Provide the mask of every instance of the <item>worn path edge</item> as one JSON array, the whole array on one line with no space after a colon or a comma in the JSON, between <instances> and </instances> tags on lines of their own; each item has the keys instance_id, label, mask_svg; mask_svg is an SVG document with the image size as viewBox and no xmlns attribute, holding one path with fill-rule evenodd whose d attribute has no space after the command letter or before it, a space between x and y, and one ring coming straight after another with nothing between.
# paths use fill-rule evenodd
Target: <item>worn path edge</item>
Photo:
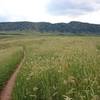
<instances>
[{"instance_id":1,"label":"worn path edge","mask_svg":"<svg viewBox=\"0 0 100 100\"><path fill-rule=\"evenodd\" d=\"M0 93L0 100L11 100L12 98L11 99L13 89L15 85L17 75L20 70L21 67L24 61L25 57L25 53L23 53L23 57L20 63L20 64L17 65L17 67L14 72L11 76L9 80L8 80L6 85L4 87Z\"/></svg>"}]
</instances>

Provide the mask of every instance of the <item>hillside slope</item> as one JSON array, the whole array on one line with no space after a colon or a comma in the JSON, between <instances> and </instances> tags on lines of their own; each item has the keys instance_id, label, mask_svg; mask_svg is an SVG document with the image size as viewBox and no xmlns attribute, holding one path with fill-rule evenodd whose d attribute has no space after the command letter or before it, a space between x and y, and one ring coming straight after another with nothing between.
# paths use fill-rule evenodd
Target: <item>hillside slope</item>
<instances>
[{"instance_id":1,"label":"hillside slope","mask_svg":"<svg viewBox=\"0 0 100 100\"><path fill-rule=\"evenodd\" d=\"M94 34L100 34L100 25L98 24L92 24L79 22L73 21L69 23L55 23L55 24L44 22L4 22L0 23L0 29L1 33L3 31L27 31L25 30L30 31L45 32L54 32L69 33L81 33L88 34L86 33L91 34L91 33Z\"/></svg>"}]
</instances>

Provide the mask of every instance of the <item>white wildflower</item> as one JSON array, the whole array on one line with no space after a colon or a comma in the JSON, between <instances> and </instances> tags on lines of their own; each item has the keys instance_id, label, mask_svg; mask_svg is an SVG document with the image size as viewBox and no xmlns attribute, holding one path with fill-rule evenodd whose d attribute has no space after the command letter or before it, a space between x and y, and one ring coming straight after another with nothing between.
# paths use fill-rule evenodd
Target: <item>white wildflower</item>
<instances>
[{"instance_id":1,"label":"white wildflower","mask_svg":"<svg viewBox=\"0 0 100 100\"><path fill-rule=\"evenodd\" d=\"M65 100L71 100L73 99L65 95L63 95L64 99Z\"/></svg>"},{"instance_id":2,"label":"white wildflower","mask_svg":"<svg viewBox=\"0 0 100 100\"><path fill-rule=\"evenodd\" d=\"M39 88L35 87L34 86L33 91L37 91L38 89Z\"/></svg>"}]
</instances>

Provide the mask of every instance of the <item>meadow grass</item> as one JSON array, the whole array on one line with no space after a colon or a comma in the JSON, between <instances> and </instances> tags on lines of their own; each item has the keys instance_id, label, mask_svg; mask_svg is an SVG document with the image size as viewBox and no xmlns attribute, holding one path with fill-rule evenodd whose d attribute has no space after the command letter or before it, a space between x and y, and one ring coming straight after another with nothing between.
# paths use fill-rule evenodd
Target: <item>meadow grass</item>
<instances>
[{"instance_id":1,"label":"meadow grass","mask_svg":"<svg viewBox=\"0 0 100 100\"><path fill-rule=\"evenodd\" d=\"M69 37L57 36L53 37L47 36L43 36L45 37L37 37L29 39L23 40L21 45L25 45L25 61L21 68L20 72L19 72L14 90L12 96L13 100L99 100L100 98L100 47L100 37Z\"/></svg>"},{"instance_id":2,"label":"meadow grass","mask_svg":"<svg viewBox=\"0 0 100 100\"><path fill-rule=\"evenodd\" d=\"M2 49L0 51L0 90L3 88L7 81L10 77L14 71L17 67L17 66L20 62L23 56L23 48L21 47L14 47L10 48Z\"/></svg>"}]
</instances>

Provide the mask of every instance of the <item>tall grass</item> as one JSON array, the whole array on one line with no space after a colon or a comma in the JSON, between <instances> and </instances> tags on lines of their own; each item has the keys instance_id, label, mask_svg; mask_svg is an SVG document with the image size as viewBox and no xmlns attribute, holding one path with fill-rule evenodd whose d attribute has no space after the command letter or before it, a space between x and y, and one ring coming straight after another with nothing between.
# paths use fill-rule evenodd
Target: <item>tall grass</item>
<instances>
[{"instance_id":1,"label":"tall grass","mask_svg":"<svg viewBox=\"0 0 100 100\"><path fill-rule=\"evenodd\" d=\"M21 60L23 56L23 51L22 47L12 47L14 48L9 48L0 50L0 91L2 89L5 84L12 74L17 67Z\"/></svg>"},{"instance_id":2,"label":"tall grass","mask_svg":"<svg viewBox=\"0 0 100 100\"><path fill-rule=\"evenodd\" d=\"M99 100L100 96L100 59L100 48L99 50L100 42L100 38L96 37L46 37L38 38L38 37L34 39L28 44L27 42L26 45L25 61L18 75L16 85L13 92L13 100Z\"/></svg>"}]
</instances>

